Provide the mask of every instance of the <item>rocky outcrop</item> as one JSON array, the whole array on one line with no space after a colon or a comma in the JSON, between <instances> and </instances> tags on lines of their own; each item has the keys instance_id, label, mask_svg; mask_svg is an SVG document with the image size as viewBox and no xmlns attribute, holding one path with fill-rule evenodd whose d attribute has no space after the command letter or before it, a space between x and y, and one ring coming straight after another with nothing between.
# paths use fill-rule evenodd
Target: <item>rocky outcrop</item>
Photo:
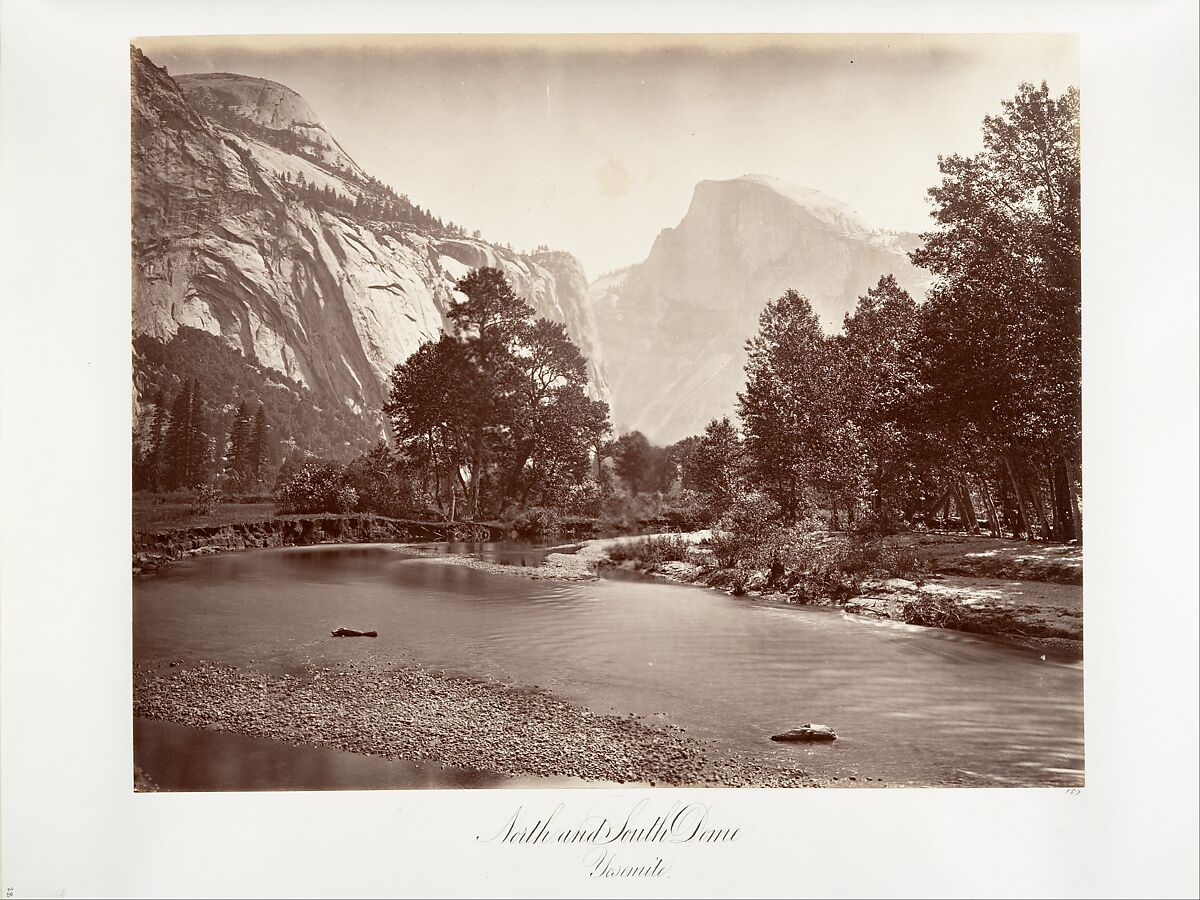
<instances>
[{"instance_id":1,"label":"rocky outcrop","mask_svg":"<svg viewBox=\"0 0 1200 900\"><path fill-rule=\"evenodd\" d=\"M564 323L589 360L593 396L609 399L585 279L579 262L566 253L521 254L438 227L352 214L329 204L306 202L296 186L337 196L352 208L359 198L378 200L385 188L363 173L298 94L274 82L228 74L184 76L177 80L133 50L133 332L166 341L184 324L218 335L260 365L276 369L312 390L317 403L343 407L357 415L378 417L392 368L446 328L446 311L457 296L453 284L471 268L486 265L499 267L541 316Z\"/></svg>"},{"instance_id":2,"label":"rocky outcrop","mask_svg":"<svg viewBox=\"0 0 1200 900\"><path fill-rule=\"evenodd\" d=\"M727 181L703 181L696 187L690 208L678 226L661 232L645 262L599 279L590 288L610 379L614 420L620 430L639 429L654 441L664 444L701 431L710 419L732 413L744 381L745 341L756 332L758 316L766 303L792 287L809 298L827 330L834 331L859 297L889 272L915 296L923 297L929 278L909 262L906 252L916 246L915 236L873 230L842 202L821 193L764 176L752 175Z\"/></svg>"},{"instance_id":3,"label":"rocky outcrop","mask_svg":"<svg viewBox=\"0 0 1200 900\"><path fill-rule=\"evenodd\" d=\"M837 737L833 729L829 726L807 723L796 728L780 734L773 735L770 740L778 742L820 742L835 741Z\"/></svg>"}]
</instances>

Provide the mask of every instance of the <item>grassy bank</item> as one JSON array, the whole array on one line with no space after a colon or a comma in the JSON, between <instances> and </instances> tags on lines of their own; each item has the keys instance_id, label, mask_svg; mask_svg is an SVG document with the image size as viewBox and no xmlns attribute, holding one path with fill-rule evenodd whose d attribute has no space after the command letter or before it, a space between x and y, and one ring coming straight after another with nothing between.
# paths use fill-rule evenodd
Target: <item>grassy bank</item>
<instances>
[{"instance_id":1,"label":"grassy bank","mask_svg":"<svg viewBox=\"0 0 1200 900\"><path fill-rule=\"evenodd\" d=\"M209 509L200 510L188 493L180 492L173 494L135 493L133 499L133 529L135 533L265 521L275 516L275 504L268 498L256 497L244 502L239 500L222 500Z\"/></svg>"},{"instance_id":2,"label":"grassy bank","mask_svg":"<svg viewBox=\"0 0 1200 900\"><path fill-rule=\"evenodd\" d=\"M240 522L149 532L135 532L133 540L133 573L137 575L155 571L177 559L234 550L260 549L331 544L398 543L436 541L485 541L494 538L494 528L483 525L392 519L376 514L345 514L277 516L263 521Z\"/></svg>"}]
</instances>

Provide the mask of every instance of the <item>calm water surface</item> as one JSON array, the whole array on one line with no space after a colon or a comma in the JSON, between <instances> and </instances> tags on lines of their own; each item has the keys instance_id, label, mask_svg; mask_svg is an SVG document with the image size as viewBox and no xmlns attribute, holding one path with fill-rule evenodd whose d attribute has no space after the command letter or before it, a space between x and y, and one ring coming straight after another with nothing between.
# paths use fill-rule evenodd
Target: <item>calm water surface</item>
<instances>
[{"instance_id":1,"label":"calm water surface","mask_svg":"<svg viewBox=\"0 0 1200 900\"><path fill-rule=\"evenodd\" d=\"M153 576L135 579L134 654L139 663L211 661L288 668L353 660L422 664L519 685L537 685L598 712L633 713L684 727L691 735L762 757L787 758L819 776L867 776L907 784L1072 785L1083 782L1082 665L1040 658L1038 653L959 633L849 617L830 610L772 606L710 590L639 580L609 580L571 585L499 575L407 555L393 547L362 545L257 551L180 561ZM777 745L769 735L809 721L833 725L840 740L826 745ZM537 565L540 551L514 544L442 547L446 552L467 552L514 565ZM168 740L142 722L138 758L161 764L184 752L178 731ZM424 786L444 777L425 767L410 778L401 765L366 777L370 786ZM233 747L240 735L197 739L223 743L193 757L250 754L250 745ZM329 632L339 627L379 631L378 639L334 639ZM471 784L469 776L447 774L444 784ZM309 787L340 786L314 774ZM272 742L252 750L270 755ZM277 745L280 755L302 749Z\"/></svg>"}]
</instances>

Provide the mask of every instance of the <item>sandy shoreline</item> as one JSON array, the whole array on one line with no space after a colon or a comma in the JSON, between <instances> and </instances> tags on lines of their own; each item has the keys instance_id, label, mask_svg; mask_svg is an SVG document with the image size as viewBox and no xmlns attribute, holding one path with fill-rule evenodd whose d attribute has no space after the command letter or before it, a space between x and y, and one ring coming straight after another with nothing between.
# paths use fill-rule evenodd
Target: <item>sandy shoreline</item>
<instances>
[{"instance_id":1,"label":"sandy shoreline","mask_svg":"<svg viewBox=\"0 0 1200 900\"><path fill-rule=\"evenodd\" d=\"M504 775L578 778L618 783L639 782L668 785L759 787L816 787L816 781L803 771L734 755L686 735L682 729L637 718L597 714L539 690L526 690L429 670L415 665L399 667L359 664L309 669L299 674L271 674L204 662L192 667L137 667L134 674L134 716L196 727L214 728L289 742L331 747L391 759L421 760Z\"/></svg>"}]
</instances>

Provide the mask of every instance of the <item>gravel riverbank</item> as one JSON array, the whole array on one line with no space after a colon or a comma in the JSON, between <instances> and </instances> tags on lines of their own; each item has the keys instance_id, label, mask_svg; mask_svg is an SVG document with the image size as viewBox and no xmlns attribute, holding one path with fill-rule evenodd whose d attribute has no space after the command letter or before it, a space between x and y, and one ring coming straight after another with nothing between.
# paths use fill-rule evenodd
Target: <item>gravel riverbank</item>
<instances>
[{"instance_id":1,"label":"gravel riverbank","mask_svg":"<svg viewBox=\"0 0 1200 900\"><path fill-rule=\"evenodd\" d=\"M725 754L672 726L650 723L638 718L596 714L539 690L528 690L431 671L418 666L395 668L363 664L311 669L295 674L268 674L210 663L189 667L138 667L134 674L134 716L205 727L398 759L422 760L507 775L566 776L620 783L636 781L670 785L769 787L819 786L803 771Z\"/></svg>"}]
</instances>

